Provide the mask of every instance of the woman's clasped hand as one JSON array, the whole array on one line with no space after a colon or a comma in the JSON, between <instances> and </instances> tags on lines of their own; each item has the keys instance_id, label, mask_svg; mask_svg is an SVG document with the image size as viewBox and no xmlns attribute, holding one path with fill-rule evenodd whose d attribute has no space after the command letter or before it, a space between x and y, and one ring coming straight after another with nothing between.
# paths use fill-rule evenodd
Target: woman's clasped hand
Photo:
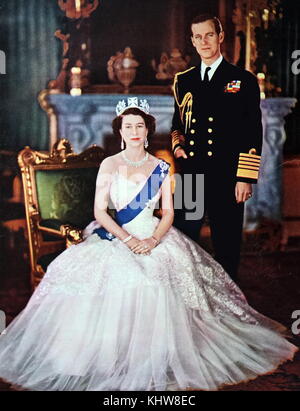
<instances>
[{"instance_id":1,"label":"woman's clasped hand","mask_svg":"<svg viewBox=\"0 0 300 411\"><path fill-rule=\"evenodd\" d=\"M149 255L151 254L151 250L156 247L157 243L157 242L153 237L141 240L138 239L134 237L133 238L125 244L129 247L132 252L136 254Z\"/></svg>"}]
</instances>

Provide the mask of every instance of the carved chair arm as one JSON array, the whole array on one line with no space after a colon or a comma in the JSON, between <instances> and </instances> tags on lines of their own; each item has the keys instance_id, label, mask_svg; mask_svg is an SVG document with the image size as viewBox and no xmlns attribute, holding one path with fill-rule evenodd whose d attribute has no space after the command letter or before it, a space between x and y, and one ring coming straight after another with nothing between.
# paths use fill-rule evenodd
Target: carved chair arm
<instances>
[{"instance_id":1,"label":"carved chair arm","mask_svg":"<svg viewBox=\"0 0 300 411\"><path fill-rule=\"evenodd\" d=\"M41 221L38 227L43 232L54 235L58 237L66 239L66 246L68 247L71 245L79 243L83 240L83 230L76 228L69 224L64 224L63 225L61 221L54 219L47 220Z\"/></svg>"},{"instance_id":2,"label":"carved chair arm","mask_svg":"<svg viewBox=\"0 0 300 411\"><path fill-rule=\"evenodd\" d=\"M72 245L77 244L83 241L83 231L84 230L75 228L68 224L64 224L66 225L61 225L60 230L61 234L65 239L66 237L66 246L68 247Z\"/></svg>"}]
</instances>

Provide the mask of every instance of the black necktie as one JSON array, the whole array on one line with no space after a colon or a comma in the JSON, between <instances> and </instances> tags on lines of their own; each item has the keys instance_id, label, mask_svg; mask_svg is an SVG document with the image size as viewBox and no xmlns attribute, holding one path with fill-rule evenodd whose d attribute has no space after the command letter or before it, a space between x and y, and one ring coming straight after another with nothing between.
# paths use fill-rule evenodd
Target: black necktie
<instances>
[{"instance_id":1,"label":"black necktie","mask_svg":"<svg viewBox=\"0 0 300 411\"><path fill-rule=\"evenodd\" d=\"M206 85L207 83L208 85L209 81L208 73L211 69L211 67L207 67L205 71L205 73L203 81Z\"/></svg>"}]
</instances>

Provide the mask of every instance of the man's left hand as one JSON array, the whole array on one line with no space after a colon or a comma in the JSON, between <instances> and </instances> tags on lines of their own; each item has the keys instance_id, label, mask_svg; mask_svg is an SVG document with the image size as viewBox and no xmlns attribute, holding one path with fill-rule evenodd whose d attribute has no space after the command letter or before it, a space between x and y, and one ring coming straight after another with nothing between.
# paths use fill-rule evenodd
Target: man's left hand
<instances>
[{"instance_id":1,"label":"man's left hand","mask_svg":"<svg viewBox=\"0 0 300 411\"><path fill-rule=\"evenodd\" d=\"M252 185L249 183L241 182L237 182L235 188L235 195L237 203L241 203L246 201L250 198L252 197Z\"/></svg>"}]
</instances>

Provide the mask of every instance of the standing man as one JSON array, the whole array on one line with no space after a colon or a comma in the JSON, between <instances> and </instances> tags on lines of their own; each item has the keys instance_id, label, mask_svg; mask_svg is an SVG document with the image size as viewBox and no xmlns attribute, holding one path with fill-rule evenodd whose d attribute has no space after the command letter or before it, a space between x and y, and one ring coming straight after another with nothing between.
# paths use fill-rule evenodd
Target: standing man
<instances>
[{"instance_id":1,"label":"standing man","mask_svg":"<svg viewBox=\"0 0 300 411\"><path fill-rule=\"evenodd\" d=\"M257 182L262 142L262 129L260 105L260 90L255 76L249 72L229 63L223 58L220 48L225 36L219 19L211 15L207 14L195 17L191 24L191 40L201 59L200 65L175 75L174 84L175 108L172 126L172 146L174 155L180 166L182 174L191 174L193 178L192 195L199 189L196 180L196 174L204 174L204 208L209 218L212 240L216 259L233 279L236 279L239 262L243 222L244 202L252 196L252 184ZM188 220L185 214L192 211L184 208L185 201L183 197L183 209L176 210L174 225L194 240L198 241L203 218L199 220Z\"/></svg>"}]
</instances>

